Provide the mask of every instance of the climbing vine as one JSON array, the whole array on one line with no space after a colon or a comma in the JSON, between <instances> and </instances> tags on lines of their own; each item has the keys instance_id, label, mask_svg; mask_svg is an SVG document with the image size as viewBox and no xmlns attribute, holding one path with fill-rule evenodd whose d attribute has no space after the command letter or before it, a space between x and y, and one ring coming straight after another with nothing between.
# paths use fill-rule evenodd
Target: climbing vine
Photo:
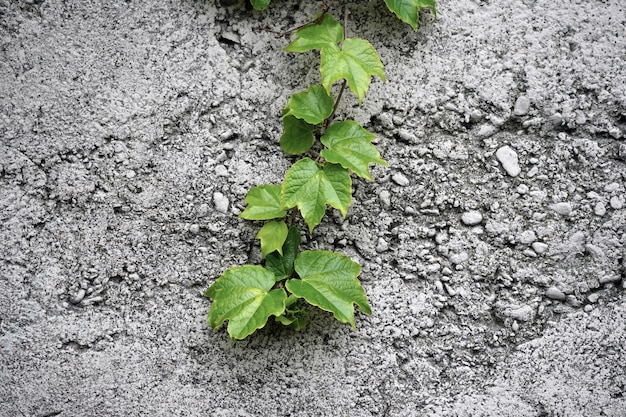
<instances>
[{"instance_id":1,"label":"climbing vine","mask_svg":"<svg viewBox=\"0 0 626 417\"><path fill-rule=\"evenodd\" d=\"M338 321L350 324L356 330L354 311L355 304L364 313L371 314L371 310L359 278L361 266L345 255L325 250L300 250L301 233L296 225L296 217L300 215L311 233L320 224L328 206L336 209L345 217L352 202L352 175L371 181L370 164L387 165L372 142L377 137L353 120L335 121L335 113L346 88L356 96L360 104L368 91L372 76L386 82L383 64L374 47L366 40L346 36L347 8L344 4L343 24L332 16L329 5L323 5L321 14L308 23L288 32L294 37L284 49L289 52L299 53L319 51L321 82L291 96L282 111L283 133L280 138L280 147L286 154L303 156L288 169L281 184L264 184L251 188L244 199L247 205L239 217L248 220L265 222L258 233L264 265L246 265L229 268L206 290L205 295L213 299L208 319L210 326L216 330L227 320L229 336L235 340L243 339L266 325L271 315L278 322L299 330L306 326L306 303L331 312ZM425 6L435 14L434 0L384 0L388 8L416 30L419 10ZM270 4L270 0L250 0L254 8L264 9ZM341 83L336 98L331 90L336 83Z\"/></svg>"}]
</instances>

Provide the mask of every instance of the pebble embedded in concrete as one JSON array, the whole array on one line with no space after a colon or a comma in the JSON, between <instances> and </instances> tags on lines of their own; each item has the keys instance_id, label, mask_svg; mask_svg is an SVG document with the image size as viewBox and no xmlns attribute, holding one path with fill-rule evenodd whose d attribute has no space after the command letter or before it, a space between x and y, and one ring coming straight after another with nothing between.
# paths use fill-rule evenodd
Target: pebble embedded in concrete
<instances>
[{"instance_id":1,"label":"pebble embedded in concrete","mask_svg":"<svg viewBox=\"0 0 626 417\"><path fill-rule=\"evenodd\" d=\"M456 265L461 264L469 259L469 255L467 252L463 251L463 252L452 254L448 257L451 263Z\"/></svg>"},{"instance_id":2,"label":"pebble embedded in concrete","mask_svg":"<svg viewBox=\"0 0 626 417\"><path fill-rule=\"evenodd\" d=\"M532 248L536 253L540 255L545 253L547 251L548 247L548 245L542 242L535 242L531 244Z\"/></svg>"},{"instance_id":3,"label":"pebble embedded in concrete","mask_svg":"<svg viewBox=\"0 0 626 417\"><path fill-rule=\"evenodd\" d=\"M224 196L221 192L214 192L213 197L213 203L214 201L215 208L218 212L226 214L228 210L229 202L228 198Z\"/></svg>"},{"instance_id":4,"label":"pebble embedded in concrete","mask_svg":"<svg viewBox=\"0 0 626 417\"><path fill-rule=\"evenodd\" d=\"M550 286L546 291L545 295L550 299L562 301L566 299L566 295L560 290L556 287L554 286Z\"/></svg>"},{"instance_id":5,"label":"pebble embedded in concrete","mask_svg":"<svg viewBox=\"0 0 626 417\"><path fill-rule=\"evenodd\" d=\"M482 138L486 138L496 133L498 129L494 126L490 124L485 124L480 127L480 128L477 134L478 137Z\"/></svg>"},{"instance_id":6,"label":"pebble embedded in concrete","mask_svg":"<svg viewBox=\"0 0 626 417\"><path fill-rule=\"evenodd\" d=\"M571 204L567 202L561 202L553 204L549 207L558 214L566 216L567 215L571 214L572 210Z\"/></svg>"},{"instance_id":7,"label":"pebble embedded in concrete","mask_svg":"<svg viewBox=\"0 0 626 417\"><path fill-rule=\"evenodd\" d=\"M478 224L482 222L483 218L482 213L478 211L474 210L470 211L468 211L463 213L461 217L462 222L466 225L469 226L473 226Z\"/></svg>"},{"instance_id":8,"label":"pebble embedded in concrete","mask_svg":"<svg viewBox=\"0 0 626 417\"><path fill-rule=\"evenodd\" d=\"M521 173L521 169L519 165L517 153L513 149L508 146L503 146L496 151L496 159L500 162L502 166L509 176L516 177Z\"/></svg>"},{"instance_id":9,"label":"pebble embedded in concrete","mask_svg":"<svg viewBox=\"0 0 626 417\"><path fill-rule=\"evenodd\" d=\"M387 251L389 248L389 246L387 242L381 237L378 240L376 248L376 251L379 253Z\"/></svg>"},{"instance_id":10,"label":"pebble embedded in concrete","mask_svg":"<svg viewBox=\"0 0 626 417\"><path fill-rule=\"evenodd\" d=\"M392 180L397 184L404 187L405 186L409 186L410 182L408 179L404 174L400 173L396 173L392 175Z\"/></svg>"},{"instance_id":11,"label":"pebble embedded in concrete","mask_svg":"<svg viewBox=\"0 0 626 417\"><path fill-rule=\"evenodd\" d=\"M379 195L380 200L383 205L384 206L388 208L391 204L390 197L390 192L387 190L382 190Z\"/></svg>"},{"instance_id":12,"label":"pebble embedded in concrete","mask_svg":"<svg viewBox=\"0 0 626 417\"><path fill-rule=\"evenodd\" d=\"M507 316L516 320L525 322L531 320L533 316L533 310L531 306L527 305L522 305L522 306L515 308L508 309L503 313Z\"/></svg>"},{"instance_id":13,"label":"pebble embedded in concrete","mask_svg":"<svg viewBox=\"0 0 626 417\"><path fill-rule=\"evenodd\" d=\"M523 244L528 245L536 241L537 237L536 233L534 231L530 230L526 230L521 233L518 238L519 242Z\"/></svg>"},{"instance_id":14,"label":"pebble embedded in concrete","mask_svg":"<svg viewBox=\"0 0 626 417\"><path fill-rule=\"evenodd\" d=\"M514 115L518 116L522 116L527 115L530 109L530 100L525 96L520 96L516 101L514 108Z\"/></svg>"},{"instance_id":15,"label":"pebble embedded in concrete","mask_svg":"<svg viewBox=\"0 0 626 417\"><path fill-rule=\"evenodd\" d=\"M86 294L86 293L85 289L79 289L75 295L70 298L70 302L73 304L78 304L82 301Z\"/></svg>"},{"instance_id":16,"label":"pebble embedded in concrete","mask_svg":"<svg viewBox=\"0 0 626 417\"><path fill-rule=\"evenodd\" d=\"M610 206L614 209L618 210L623 208L624 206L624 202L625 202L623 197L613 196L610 200Z\"/></svg>"}]
</instances>

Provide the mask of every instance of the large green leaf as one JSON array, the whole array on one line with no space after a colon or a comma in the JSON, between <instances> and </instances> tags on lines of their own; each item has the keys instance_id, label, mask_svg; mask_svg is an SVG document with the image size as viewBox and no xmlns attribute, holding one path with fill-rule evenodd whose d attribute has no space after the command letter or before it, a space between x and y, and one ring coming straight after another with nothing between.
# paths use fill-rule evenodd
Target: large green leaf
<instances>
[{"instance_id":1,"label":"large green leaf","mask_svg":"<svg viewBox=\"0 0 626 417\"><path fill-rule=\"evenodd\" d=\"M384 81L386 81L383 65L375 49L368 41L357 38L349 38L344 40L341 50L336 44L328 44L321 49L321 62L322 84L329 94L333 83L341 79L345 79L350 89L358 98L360 104L369 87L371 76L376 75Z\"/></svg>"},{"instance_id":2,"label":"large green leaf","mask_svg":"<svg viewBox=\"0 0 626 417\"><path fill-rule=\"evenodd\" d=\"M280 199L281 185L276 185L264 184L266 185L257 186L250 189L245 199L248 204L244 211L238 216L248 220L269 220L278 218L282 218L286 216L286 211L281 208Z\"/></svg>"},{"instance_id":3,"label":"large green leaf","mask_svg":"<svg viewBox=\"0 0 626 417\"><path fill-rule=\"evenodd\" d=\"M373 163L383 165L387 165L385 161L381 159L379 152L370 142L377 137L365 129L355 121L345 121L332 124L326 131L320 140L328 149L323 149L320 155L329 162L340 164L345 168L351 170L357 175L366 179L373 180L369 171L369 163Z\"/></svg>"},{"instance_id":4,"label":"large green leaf","mask_svg":"<svg viewBox=\"0 0 626 417\"><path fill-rule=\"evenodd\" d=\"M282 207L286 209L298 207L311 232L320 222L325 212L327 203L338 210L345 216L352 199L351 190L351 179L348 171L339 165L328 163L322 166L309 158L304 158L295 163L287 172L282 185L281 198Z\"/></svg>"},{"instance_id":5,"label":"large green leaf","mask_svg":"<svg viewBox=\"0 0 626 417\"><path fill-rule=\"evenodd\" d=\"M276 220L267 223L261 228L257 234L256 238L260 239L262 255L263 259L269 254L277 250L282 255L282 248L288 233L288 228L286 224L283 220Z\"/></svg>"},{"instance_id":6,"label":"large green leaf","mask_svg":"<svg viewBox=\"0 0 626 417\"><path fill-rule=\"evenodd\" d=\"M342 25L329 14L325 14L320 23L314 22L296 31L297 37L284 49L289 52L304 52L316 49L320 49L330 43L338 44L342 41L344 34Z\"/></svg>"},{"instance_id":7,"label":"large green leaf","mask_svg":"<svg viewBox=\"0 0 626 417\"><path fill-rule=\"evenodd\" d=\"M311 85L306 91L294 94L290 97L283 113L283 117L292 115L299 119L302 119L309 124L314 125L320 124L332 114L334 104L334 100L326 90L321 85Z\"/></svg>"},{"instance_id":8,"label":"large green leaf","mask_svg":"<svg viewBox=\"0 0 626 417\"><path fill-rule=\"evenodd\" d=\"M385 2L390 11L396 14L396 16L404 22L408 24L417 32L418 26L419 12L421 8L429 8L436 18L435 0L385 0Z\"/></svg>"},{"instance_id":9,"label":"large green leaf","mask_svg":"<svg viewBox=\"0 0 626 417\"><path fill-rule=\"evenodd\" d=\"M299 246L301 242L301 237L299 229L295 226L290 227L285 241L282 248L282 254L275 252L268 254L266 258L266 268L275 274L276 282L292 276L294 269L294 262L298 253Z\"/></svg>"},{"instance_id":10,"label":"large green leaf","mask_svg":"<svg viewBox=\"0 0 626 417\"><path fill-rule=\"evenodd\" d=\"M264 327L270 315L279 316L283 314L287 297L284 289L271 289L275 283L274 274L260 266L244 265L226 270L205 292L205 296L211 297L213 301L208 318L209 325L216 331L225 320L229 320L227 329L231 338L236 340L243 339L258 329Z\"/></svg>"},{"instance_id":11,"label":"large green leaf","mask_svg":"<svg viewBox=\"0 0 626 417\"><path fill-rule=\"evenodd\" d=\"M309 150L313 144L315 140L314 134L315 126L312 125L301 119L299 119L294 116L283 117L283 126L284 130L280 140L280 146L282 150L288 154L294 155L301 154Z\"/></svg>"},{"instance_id":12,"label":"large green leaf","mask_svg":"<svg viewBox=\"0 0 626 417\"><path fill-rule=\"evenodd\" d=\"M251 3L254 8L258 10L263 10L267 8L271 1L272 0L250 0Z\"/></svg>"},{"instance_id":13,"label":"large green leaf","mask_svg":"<svg viewBox=\"0 0 626 417\"><path fill-rule=\"evenodd\" d=\"M371 315L371 310L363 289L358 279L361 269L360 265L344 255L327 251L305 251L295 260L295 269L301 279L291 279L286 282L286 287L289 292L324 310L332 312L335 318L341 322L350 323L356 331L354 317L354 303L365 313Z\"/></svg>"}]
</instances>

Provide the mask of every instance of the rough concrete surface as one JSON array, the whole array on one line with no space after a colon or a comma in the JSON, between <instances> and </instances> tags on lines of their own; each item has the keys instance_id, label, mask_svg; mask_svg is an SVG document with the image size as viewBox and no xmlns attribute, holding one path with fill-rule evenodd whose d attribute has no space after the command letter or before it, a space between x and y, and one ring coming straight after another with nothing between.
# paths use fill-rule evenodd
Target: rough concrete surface
<instances>
[{"instance_id":1,"label":"rough concrete surface","mask_svg":"<svg viewBox=\"0 0 626 417\"><path fill-rule=\"evenodd\" d=\"M274 324L235 344L224 331L212 332L205 322L210 303L201 293L228 267L260 260L256 224L239 219L247 190L254 185L279 182L293 160L279 151L280 111L290 95L319 80L317 54L291 54L281 51L287 41L257 27L285 30L309 20L319 9L319 2L276 0L265 13L253 11L243 1L173 0L0 0L0 416L626 416L626 4L620 0L439 0L437 22L424 12L416 34L387 11L382 0L350 1L350 35L370 40L386 65L387 84L375 79L361 107L351 95L341 102L338 118L354 118L378 135L377 144L389 167L373 167L374 182L354 180L354 203L345 219L332 210L304 246L338 250L363 264L362 282L374 313L357 315L358 332L313 309L309 326L300 333ZM341 14L339 1L331 12Z\"/></svg>"}]
</instances>

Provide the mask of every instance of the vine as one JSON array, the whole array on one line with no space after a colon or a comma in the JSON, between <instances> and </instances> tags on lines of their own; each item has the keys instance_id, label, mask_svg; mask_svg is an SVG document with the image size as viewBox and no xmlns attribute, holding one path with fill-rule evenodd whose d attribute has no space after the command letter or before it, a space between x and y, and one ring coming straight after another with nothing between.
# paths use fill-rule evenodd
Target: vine
<instances>
[{"instance_id":1,"label":"vine","mask_svg":"<svg viewBox=\"0 0 626 417\"><path fill-rule=\"evenodd\" d=\"M300 252L301 234L295 223L299 212L311 233L320 224L328 206L335 208L345 217L352 202L352 175L372 181L369 164L387 165L372 142L377 137L353 120L334 121L337 109L346 88L356 96L360 104L368 91L372 76L386 81L383 65L374 47L367 40L345 36L349 9L344 5L343 25L331 15L329 3L322 7L322 13L306 24L279 35L294 34L295 38L284 48L287 52L302 53L315 50L320 52L321 83L291 96L282 111L283 131L279 142L282 150L289 155L305 155L288 169L281 184L264 184L251 188L244 199L247 205L239 217L254 221L266 221L258 233L264 265L246 265L229 268L205 291L205 296L214 299L208 317L209 325L216 330L227 320L227 331L232 339L241 340L266 325L270 315L279 323L301 330L306 324L306 303L332 313L338 321L351 324L355 331L354 305L367 315L372 313L359 277L361 266L343 254L322 250L307 250ZM416 30L419 10L426 6L435 14L434 0L384 0L388 8ZM254 8L263 9L269 6L270 0L250 0ZM333 96L331 89L337 82L341 83L337 97ZM322 150L312 156L314 147Z\"/></svg>"}]
</instances>

